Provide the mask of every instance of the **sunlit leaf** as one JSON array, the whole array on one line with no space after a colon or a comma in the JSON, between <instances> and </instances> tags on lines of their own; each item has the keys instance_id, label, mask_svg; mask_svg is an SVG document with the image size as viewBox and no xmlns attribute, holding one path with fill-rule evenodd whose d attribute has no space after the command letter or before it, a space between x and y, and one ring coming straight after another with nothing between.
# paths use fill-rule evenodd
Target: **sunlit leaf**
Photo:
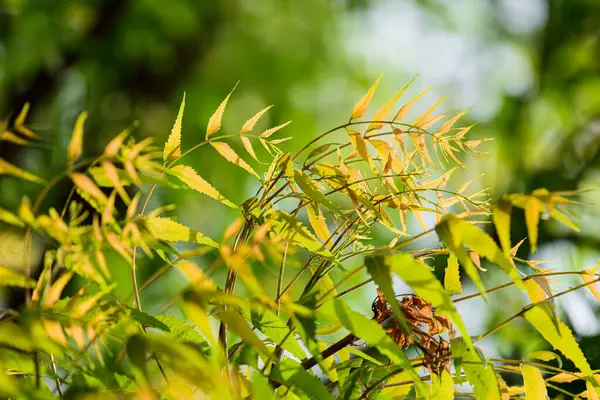
<instances>
[{"instance_id":1,"label":"sunlit leaf","mask_svg":"<svg viewBox=\"0 0 600 400\"><path fill-rule=\"evenodd\" d=\"M31 288L35 287L36 283L33 279L29 278L24 275L17 273L6 267L0 265L0 286L10 286L26 288Z\"/></svg>"},{"instance_id":2,"label":"sunlit leaf","mask_svg":"<svg viewBox=\"0 0 600 400\"><path fill-rule=\"evenodd\" d=\"M93 199L101 204L105 204L108 200L106 196L87 175L76 172L71 173L71 179L72 179L76 187L93 198Z\"/></svg>"},{"instance_id":3,"label":"sunlit leaf","mask_svg":"<svg viewBox=\"0 0 600 400\"><path fill-rule=\"evenodd\" d=\"M460 279L460 274L458 261L456 255L453 253L451 253L448 258L448 262L445 271L444 282L444 286L446 290L449 294L462 294L462 287Z\"/></svg>"},{"instance_id":4,"label":"sunlit leaf","mask_svg":"<svg viewBox=\"0 0 600 400\"><path fill-rule=\"evenodd\" d=\"M431 387L431 400L454 400L454 381L451 373L444 369L441 373L441 376L436 374L432 374Z\"/></svg>"},{"instance_id":5,"label":"sunlit leaf","mask_svg":"<svg viewBox=\"0 0 600 400\"><path fill-rule=\"evenodd\" d=\"M292 122L290 121L285 122L287 123L282 124L266 130L262 133L260 135L261 138L267 138L269 137L286 126Z\"/></svg>"},{"instance_id":6,"label":"sunlit leaf","mask_svg":"<svg viewBox=\"0 0 600 400\"><path fill-rule=\"evenodd\" d=\"M252 131L252 130L258 121L273 105L270 105L257 113L252 117L246 121L240 131L240 134L245 133Z\"/></svg>"},{"instance_id":7,"label":"sunlit leaf","mask_svg":"<svg viewBox=\"0 0 600 400\"><path fill-rule=\"evenodd\" d=\"M223 196L211 185L196 173L192 167L182 165L178 165L170 169L175 173L178 178L191 188L214 199L219 201L232 208L236 208L238 207Z\"/></svg>"},{"instance_id":8,"label":"sunlit leaf","mask_svg":"<svg viewBox=\"0 0 600 400\"><path fill-rule=\"evenodd\" d=\"M280 236L291 244L301 247L314 253L326 257L331 257L332 255L328 249L322 244L318 240L301 222L289 214L282 211L276 211L270 218L272 225L273 232Z\"/></svg>"},{"instance_id":9,"label":"sunlit leaf","mask_svg":"<svg viewBox=\"0 0 600 400\"><path fill-rule=\"evenodd\" d=\"M9 163L0 157L0 175L8 175L32 182L40 184L46 184L45 180L42 179Z\"/></svg>"},{"instance_id":10,"label":"sunlit leaf","mask_svg":"<svg viewBox=\"0 0 600 400\"><path fill-rule=\"evenodd\" d=\"M413 81L417 77L415 76L399 91L375 113L373 117L373 121L383 121L387 119L389 115L396 102L399 98ZM374 122L369 124L365 132L367 132L381 128L383 125L383 123Z\"/></svg>"},{"instance_id":11,"label":"sunlit leaf","mask_svg":"<svg viewBox=\"0 0 600 400\"><path fill-rule=\"evenodd\" d=\"M493 220L499 239L502 249L505 254L508 254L511 248L510 229L511 208L511 204L507 201L502 198L493 206Z\"/></svg>"},{"instance_id":12,"label":"sunlit leaf","mask_svg":"<svg viewBox=\"0 0 600 400\"><path fill-rule=\"evenodd\" d=\"M82 112L78 117L75 123L74 129L72 134L70 144L69 142L67 153L67 159L68 163L72 163L75 160L80 157L83 151L83 143L84 125L88 115L87 112Z\"/></svg>"},{"instance_id":13,"label":"sunlit leaf","mask_svg":"<svg viewBox=\"0 0 600 400\"><path fill-rule=\"evenodd\" d=\"M314 204L309 204L306 208L309 218L309 222L315 233L324 243L329 240L330 236L326 220L318 205Z\"/></svg>"},{"instance_id":14,"label":"sunlit leaf","mask_svg":"<svg viewBox=\"0 0 600 400\"><path fill-rule=\"evenodd\" d=\"M201 233L191 229L186 226L168 218L160 217L144 217L143 220L147 228L154 238L162 240L173 241L179 241L194 242L216 248L218 248L218 244L210 238L205 236Z\"/></svg>"},{"instance_id":15,"label":"sunlit leaf","mask_svg":"<svg viewBox=\"0 0 600 400\"><path fill-rule=\"evenodd\" d=\"M15 128L18 132L29 138L35 139L39 139L39 135L38 135L24 125L30 108L30 103L28 102L24 104L24 105L21 111L17 117L16 117L14 122Z\"/></svg>"},{"instance_id":16,"label":"sunlit leaf","mask_svg":"<svg viewBox=\"0 0 600 400\"><path fill-rule=\"evenodd\" d=\"M538 231L538 227L540 216L540 212L539 201L534 197L530 197L527 201L525 208L525 216L528 235L531 246L532 253L536 252L537 245Z\"/></svg>"},{"instance_id":17,"label":"sunlit leaf","mask_svg":"<svg viewBox=\"0 0 600 400\"><path fill-rule=\"evenodd\" d=\"M591 377L592 371L589 364L581 350L570 329L554 315L549 305L545 303L538 303L523 313L525 319L530 322L551 345L556 349L560 350L563 355L572 361L578 369L586 375Z\"/></svg>"},{"instance_id":18,"label":"sunlit leaf","mask_svg":"<svg viewBox=\"0 0 600 400\"><path fill-rule=\"evenodd\" d=\"M598 277L596 273L600 267L600 260L596 266L588 269L585 269L583 274L581 274L583 280L587 285L587 287L597 300L600 301L600 292L598 289Z\"/></svg>"},{"instance_id":19,"label":"sunlit leaf","mask_svg":"<svg viewBox=\"0 0 600 400\"><path fill-rule=\"evenodd\" d=\"M416 101L426 94L430 89L428 88L422 92L417 95L404 105L400 108L393 120L396 121L404 119L407 114L410 110Z\"/></svg>"},{"instance_id":20,"label":"sunlit leaf","mask_svg":"<svg viewBox=\"0 0 600 400\"><path fill-rule=\"evenodd\" d=\"M166 161L179 158L181 155L181 140L182 120L184 112L185 106L185 100L186 94L184 93L183 97L176 120L166 143L165 144L163 152L163 159Z\"/></svg>"},{"instance_id":21,"label":"sunlit leaf","mask_svg":"<svg viewBox=\"0 0 600 400\"><path fill-rule=\"evenodd\" d=\"M535 400L546 399L547 397L546 385L542 374L538 368L532 366L526 365L521 365L521 369L523 376L526 397L525 395L525 400Z\"/></svg>"},{"instance_id":22,"label":"sunlit leaf","mask_svg":"<svg viewBox=\"0 0 600 400\"><path fill-rule=\"evenodd\" d=\"M206 139L207 139L212 135L220 130L221 126L222 117L226 107L229 99L231 95L236 88L237 84L235 86L227 96L221 103L217 109L210 118L207 126Z\"/></svg>"},{"instance_id":23,"label":"sunlit leaf","mask_svg":"<svg viewBox=\"0 0 600 400\"><path fill-rule=\"evenodd\" d=\"M229 144L222 142L211 142L211 145L228 161L242 168L260 180L259 175L255 172L253 168L237 155L237 154Z\"/></svg>"},{"instance_id":24,"label":"sunlit leaf","mask_svg":"<svg viewBox=\"0 0 600 400\"><path fill-rule=\"evenodd\" d=\"M336 208L333 203L321 192L313 181L306 175L300 170L294 170L294 178L295 182L310 199L318 204L322 205L331 210L337 209Z\"/></svg>"},{"instance_id":25,"label":"sunlit leaf","mask_svg":"<svg viewBox=\"0 0 600 400\"><path fill-rule=\"evenodd\" d=\"M373 96L378 86L382 76L379 76L375 83L371 86L367 93L354 105L351 116L351 119L361 118L366 112L371 99Z\"/></svg>"},{"instance_id":26,"label":"sunlit leaf","mask_svg":"<svg viewBox=\"0 0 600 400\"><path fill-rule=\"evenodd\" d=\"M451 340L451 348L456 367L457 375L460 371L460 368L464 369L468 380L473 387L474 394L476 399L497 400L501 399L498 381L492 365L485 357L482 353L477 351L466 345L464 338L461 337Z\"/></svg>"},{"instance_id":27,"label":"sunlit leaf","mask_svg":"<svg viewBox=\"0 0 600 400\"><path fill-rule=\"evenodd\" d=\"M276 314L269 310L253 312L251 318L252 325L275 343L279 345L295 357L301 360L306 358L306 354L292 333L290 336L290 329L286 323L279 318ZM288 338L283 342L282 342L284 338Z\"/></svg>"}]
</instances>

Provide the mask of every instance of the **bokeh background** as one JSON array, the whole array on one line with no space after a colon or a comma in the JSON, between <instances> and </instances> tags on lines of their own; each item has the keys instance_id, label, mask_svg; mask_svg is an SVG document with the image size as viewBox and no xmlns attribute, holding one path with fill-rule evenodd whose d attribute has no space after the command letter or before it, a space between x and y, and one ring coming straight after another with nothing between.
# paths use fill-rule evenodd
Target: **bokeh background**
<instances>
[{"instance_id":1,"label":"bokeh background","mask_svg":"<svg viewBox=\"0 0 600 400\"><path fill-rule=\"evenodd\" d=\"M91 114L86 125L85 147L88 154L98 153L112 136L139 120L136 137L153 136L159 145L165 142L185 90L188 103L183 121L183 148L202 140L209 117L228 92L240 81L225 115L224 130L237 131L246 119L267 105L275 105L260 125L265 128L293 120L285 130L293 139L282 146L285 150L299 147L321 132L346 121L354 103L381 73L384 77L374 101L380 105L418 73L404 100L428 87L433 87L414 112L422 111L440 97L448 96L440 108L448 112L472 108L467 121L478 124L471 135L495 139L485 145L486 159L471 159L464 179L473 179L479 187L488 187L493 199L506 192L527 192L543 187L552 190L588 190L582 194L581 232L571 232L550 221L540 224L539 252L532 257L525 241L518 255L552 260L545 267L567 271L593 267L600 257L599 187L600 183L600 1L596 0L199 0L0 0L0 119L15 117L25 102L32 102L30 126L44 137L44 146L24 149L5 142L0 143L0 156L47 179L62 170L74 120L83 109ZM217 239L235 216L217 203L192 193L161 190L153 198L151 207L176 203L179 219ZM581 290L558 301L594 368L600 368L600 310L590 293ZM215 152L201 150L185 160L230 199L241 204L257 187L244 171L220 160ZM474 301L460 304L474 334L482 332L521 307L524 295L508 290L492 295L487 305ZM545 344L524 324L514 323L483 344L489 353L500 357L517 358ZM24 193L33 196L40 189L3 176L0 180L0 207L14 209ZM163 301L182 286L174 273L144 293L143 302L148 310L159 310ZM375 289L368 285L354 293L350 303L367 313ZM129 270L117 260L112 264L123 296L130 292ZM0 242L0 260L7 264L20 251L12 238ZM52 191L45 208L65 202L70 187L64 184ZM527 237L522 214L516 213L512 229L512 239ZM147 259L143 275L158 267ZM580 282L575 278L565 280L564 288ZM210 264L209 256L197 260L201 266ZM274 276L264 273L265 282L275 282ZM495 279L492 269L487 278Z\"/></svg>"}]
</instances>

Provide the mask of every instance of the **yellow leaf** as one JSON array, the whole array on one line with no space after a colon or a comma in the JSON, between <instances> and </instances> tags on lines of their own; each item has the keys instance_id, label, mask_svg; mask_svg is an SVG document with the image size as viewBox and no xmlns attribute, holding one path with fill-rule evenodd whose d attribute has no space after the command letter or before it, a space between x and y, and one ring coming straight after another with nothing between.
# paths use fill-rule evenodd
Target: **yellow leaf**
<instances>
[{"instance_id":1,"label":"yellow leaf","mask_svg":"<svg viewBox=\"0 0 600 400\"><path fill-rule=\"evenodd\" d=\"M434 105L429 108L425 113L418 117L413 121L412 125L416 127L420 127L425 123L427 122L429 117L434 110L445 100L445 96L440 99Z\"/></svg>"},{"instance_id":2,"label":"yellow leaf","mask_svg":"<svg viewBox=\"0 0 600 400\"><path fill-rule=\"evenodd\" d=\"M106 196L87 175L80 173L75 172L71 174L71 178L76 186L85 193L89 194L95 200L104 205L108 200Z\"/></svg>"},{"instance_id":3,"label":"yellow leaf","mask_svg":"<svg viewBox=\"0 0 600 400\"><path fill-rule=\"evenodd\" d=\"M254 127L257 122L262 116L264 114L273 106L271 105L260 111L259 111L259 112L245 122L241 130L240 129L240 134L248 132L250 132Z\"/></svg>"},{"instance_id":4,"label":"yellow leaf","mask_svg":"<svg viewBox=\"0 0 600 400\"><path fill-rule=\"evenodd\" d=\"M14 124L17 131L25 136L30 138L39 139L39 135L27 128L24 124L28 113L30 108L30 103L25 103L21 111L15 120Z\"/></svg>"},{"instance_id":5,"label":"yellow leaf","mask_svg":"<svg viewBox=\"0 0 600 400\"><path fill-rule=\"evenodd\" d=\"M396 102L399 98L404 92L407 88L414 80L417 77L415 76L398 92L373 115L373 121L381 121L386 120L391 110ZM369 124L366 131L368 132L372 130L378 129L382 127L384 123L378 123L374 122L374 123Z\"/></svg>"},{"instance_id":6,"label":"yellow leaf","mask_svg":"<svg viewBox=\"0 0 600 400\"><path fill-rule=\"evenodd\" d=\"M370 165L372 169L374 168L372 160L370 155L368 151L367 144L360 132L349 129L347 129L347 132L352 145L354 149L360 156L364 160Z\"/></svg>"},{"instance_id":7,"label":"yellow leaf","mask_svg":"<svg viewBox=\"0 0 600 400\"><path fill-rule=\"evenodd\" d=\"M511 206L510 202L506 201L505 199L501 198L493 207L493 220L501 245L502 249L505 254L509 254L511 247L510 230Z\"/></svg>"},{"instance_id":8,"label":"yellow leaf","mask_svg":"<svg viewBox=\"0 0 600 400\"><path fill-rule=\"evenodd\" d=\"M78 117L75 123L74 129L72 135L71 140L68 146L67 160L70 165L75 160L80 157L83 151L83 141L84 125L88 115L87 112L82 112Z\"/></svg>"},{"instance_id":9,"label":"yellow leaf","mask_svg":"<svg viewBox=\"0 0 600 400\"><path fill-rule=\"evenodd\" d=\"M244 160L240 158L237 154L227 143L223 142L211 142L211 144L225 159L234 164L242 168L260 180L259 176L250 165L247 164Z\"/></svg>"},{"instance_id":10,"label":"yellow leaf","mask_svg":"<svg viewBox=\"0 0 600 400\"><path fill-rule=\"evenodd\" d=\"M36 283L34 280L18 273L4 266L0 266L0 286L12 286L26 288L31 288L35 287Z\"/></svg>"},{"instance_id":11,"label":"yellow leaf","mask_svg":"<svg viewBox=\"0 0 600 400\"><path fill-rule=\"evenodd\" d=\"M403 119L412 107L416 101L429 91L430 90L429 88L420 93L412 99L409 102L402 106L396 115L393 120L395 121Z\"/></svg>"},{"instance_id":12,"label":"yellow leaf","mask_svg":"<svg viewBox=\"0 0 600 400\"><path fill-rule=\"evenodd\" d=\"M537 248L538 228L540 216L540 212L539 201L534 197L528 197L525 207L525 212L526 224L532 253L536 252Z\"/></svg>"},{"instance_id":13,"label":"yellow leaf","mask_svg":"<svg viewBox=\"0 0 600 400\"><path fill-rule=\"evenodd\" d=\"M449 131L456 122L470 110L464 110L455 116L444 123L436 133L436 136L440 136Z\"/></svg>"},{"instance_id":14,"label":"yellow leaf","mask_svg":"<svg viewBox=\"0 0 600 400\"><path fill-rule=\"evenodd\" d=\"M44 295L44 308L50 308L58 301L63 290L74 274L70 271L67 271L53 283L49 290L48 289Z\"/></svg>"},{"instance_id":15,"label":"yellow leaf","mask_svg":"<svg viewBox=\"0 0 600 400\"><path fill-rule=\"evenodd\" d=\"M594 268L585 269L583 274L581 275L588 288L597 300L600 301L600 293L597 286L597 282L593 282L599 278L595 275L597 270L600 266L600 261Z\"/></svg>"},{"instance_id":16,"label":"yellow leaf","mask_svg":"<svg viewBox=\"0 0 600 400\"><path fill-rule=\"evenodd\" d=\"M249 138L245 136L240 136L241 140L247 152L257 161L258 161L257 157L253 148L251 142Z\"/></svg>"},{"instance_id":17,"label":"yellow leaf","mask_svg":"<svg viewBox=\"0 0 600 400\"><path fill-rule=\"evenodd\" d=\"M354 105L351 116L351 119L355 119L361 117L366 113L369 103L375 92L382 77L383 76L379 76L375 83L371 86L367 93Z\"/></svg>"},{"instance_id":18,"label":"yellow leaf","mask_svg":"<svg viewBox=\"0 0 600 400\"><path fill-rule=\"evenodd\" d=\"M570 329L564 323L559 320L558 316L554 315L550 305L546 303L538 303L524 313L524 318L531 323L550 344L555 348L561 351L565 356L571 360L580 371L588 377L592 377L592 371L590 366L573 335Z\"/></svg>"},{"instance_id":19,"label":"yellow leaf","mask_svg":"<svg viewBox=\"0 0 600 400\"><path fill-rule=\"evenodd\" d=\"M462 284L461 286L459 267L457 257L452 253L450 253L447 266L445 270L444 283L445 288L449 294L462 294Z\"/></svg>"},{"instance_id":20,"label":"yellow leaf","mask_svg":"<svg viewBox=\"0 0 600 400\"><path fill-rule=\"evenodd\" d=\"M274 133L278 131L286 126L292 122L290 121L289 121L285 123L269 129L260 134L260 137L265 138L267 138L274 134Z\"/></svg>"},{"instance_id":21,"label":"yellow leaf","mask_svg":"<svg viewBox=\"0 0 600 400\"><path fill-rule=\"evenodd\" d=\"M175 173L179 179L191 188L199 192L219 201L228 206L234 208L238 207L223 196L212 186L195 172L190 166L179 165L171 168L171 171Z\"/></svg>"},{"instance_id":22,"label":"yellow leaf","mask_svg":"<svg viewBox=\"0 0 600 400\"><path fill-rule=\"evenodd\" d=\"M221 103L217 109L210 118L208 124L207 128L206 139L207 139L212 135L220 130L221 126L222 117L226 107L229 99L231 95L236 88L237 84L227 96Z\"/></svg>"},{"instance_id":23,"label":"yellow leaf","mask_svg":"<svg viewBox=\"0 0 600 400\"><path fill-rule=\"evenodd\" d=\"M548 399L547 395L546 386L543 376L539 369L535 367L527 365L521 365L521 369L523 376L526 396L525 397L526 400L539 400Z\"/></svg>"},{"instance_id":24,"label":"yellow leaf","mask_svg":"<svg viewBox=\"0 0 600 400\"><path fill-rule=\"evenodd\" d=\"M117 155L118 152L121 147L124 140L130 133L130 129L127 129L121 132L121 133L111 140L105 148L104 154L109 157L113 157Z\"/></svg>"},{"instance_id":25,"label":"yellow leaf","mask_svg":"<svg viewBox=\"0 0 600 400\"><path fill-rule=\"evenodd\" d=\"M181 155L181 138L182 120L184 112L185 104L185 99L186 95L184 91L183 97L176 120L164 148L163 153L163 159L166 161L173 159L179 158Z\"/></svg>"},{"instance_id":26,"label":"yellow leaf","mask_svg":"<svg viewBox=\"0 0 600 400\"><path fill-rule=\"evenodd\" d=\"M4 160L5 159L0 158L0 175L8 175L32 182L41 184L45 184L46 181L34 175L11 164Z\"/></svg>"},{"instance_id":27,"label":"yellow leaf","mask_svg":"<svg viewBox=\"0 0 600 400\"><path fill-rule=\"evenodd\" d=\"M191 229L186 226L168 218L160 217L145 217L144 220L146 228L148 229L154 238L170 241L176 241L195 242L217 248L218 244L208 237L206 237L201 233Z\"/></svg>"},{"instance_id":28,"label":"yellow leaf","mask_svg":"<svg viewBox=\"0 0 600 400\"><path fill-rule=\"evenodd\" d=\"M328 228L327 223L318 205L314 203L309 204L307 208L308 215L310 224L316 234L323 242L327 242L330 238L330 234Z\"/></svg>"}]
</instances>

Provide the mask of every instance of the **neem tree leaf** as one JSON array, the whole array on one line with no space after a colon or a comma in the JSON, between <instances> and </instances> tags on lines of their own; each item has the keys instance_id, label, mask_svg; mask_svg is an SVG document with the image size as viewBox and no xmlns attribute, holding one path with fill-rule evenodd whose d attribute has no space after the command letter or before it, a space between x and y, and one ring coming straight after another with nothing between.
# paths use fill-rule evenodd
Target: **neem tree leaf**
<instances>
[{"instance_id":1,"label":"neem tree leaf","mask_svg":"<svg viewBox=\"0 0 600 400\"><path fill-rule=\"evenodd\" d=\"M526 397L524 398L527 400L531 400L546 399L547 397L546 384L542 375L541 371L537 368L532 366L526 365L521 365L521 370L523 377Z\"/></svg>"},{"instance_id":2,"label":"neem tree leaf","mask_svg":"<svg viewBox=\"0 0 600 400\"><path fill-rule=\"evenodd\" d=\"M26 288L32 288L36 286L36 282L32 279L27 277L24 275L17 273L6 267L0 266L0 286L10 286Z\"/></svg>"},{"instance_id":3,"label":"neem tree leaf","mask_svg":"<svg viewBox=\"0 0 600 400\"><path fill-rule=\"evenodd\" d=\"M272 373L273 377L278 380L285 382L287 386L298 389L311 399L320 400L326 400L333 399L333 396L329 393L327 389L319 379L305 370L301 365L289 359L285 359L277 364Z\"/></svg>"},{"instance_id":4,"label":"neem tree leaf","mask_svg":"<svg viewBox=\"0 0 600 400\"><path fill-rule=\"evenodd\" d=\"M451 344L452 354L456 367L457 376L462 368L465 372L468 380L473 387L476 399L497 400L501 399L497 376L492 366L481 352L469 347L461 336L460 338L452 339Z\"/></svg>"},{"instance_id":5,"label":"neem tree leaf","mask_svg":"<svg viewBox=\"0 0 600 400\"><path fill-rule=\"evenodd\" d=\"M281 236L292 244L301 247L314 253L328 258L332 257L331 252L322 244L318 240L301 222L291 215L282 211L275 211L269 220L272 222L272 226L273 232Z\"/></svg>"},{"instance_id":6,"label":"neem tree leaf","mask_svg":"<svg viewBox=\"0 0 600 400\"><path fill-rule=\"evenodd\" d=\"M184 93L183 97L176 120L166 143L165 144L163 152L163 159L167 161L181 157L181 140L182 120L184 112L185 104L185 100L186 94Z\"/></svg>"},{"instance_id":7,"label":"neem tree leaf","mask_svg":"<svg viewBox=\"0 0 600 400\"><path fill-rule=\"evenodd\" d=\"M222 195L209 183L199 176L193 168L183 165L178 165L170 169L171 172L175 173L178 178L192 189L208 196L232 208L237 208L237 206L228 200Z\"/></svg>"},{"instance_id":8,"label":"neem tree leaf","mask_svg":"<svg viewBox=\"0 0 600 400\"><path fill-rule=\"evenodd\" d=\"M558 319L558 316L554 315L549 304L543 303L538 303L523 313L524 318L534 326L540 333L554 348L559 350L574 363L577 368L588 377L592 377L592 371L590 366L568 326Z\"/></svg>"},{"instance_id":9,"label":"neem tree leaf","mask_svg":"<svg viewBox=\"0 0 600 400\"><path fill-rule=\"evenodd\" d=\"M178 241L193 242L206 245L211 247L218 248L218 244L210 238L205 236L201 233L194 230L182 224L168 218L160 217L143 217L146 226L154 238L162 240L173 241Z\"/></svg>"},{"instance_id":10,"label":"neem tree leaf","mask_svg":"<svg viewBox=\"0 0 600 400\"><path fill-rule=\"evenodd\" d=\"M87 117L87 112L82 112L78 117L75 124L70 143L69 142L67 153L67 160L70 165L75 160L80 157L83 151L83 142L84 124Z\"/></svg>"}]
</instances>

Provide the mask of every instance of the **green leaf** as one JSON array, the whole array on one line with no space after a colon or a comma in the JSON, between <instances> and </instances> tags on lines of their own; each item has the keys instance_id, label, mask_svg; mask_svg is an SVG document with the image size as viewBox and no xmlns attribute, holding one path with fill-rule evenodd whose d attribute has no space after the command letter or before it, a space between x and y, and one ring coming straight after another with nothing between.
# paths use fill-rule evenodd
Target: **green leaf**
<instances>
[{"instance_id":1,"label":"green leaf","mask_svg":"<svg viewBox=\"0 0 600 400\"><path fill-rule=\"evenodd\" d=\"M295 170L294 173L295 182L297 183L300 188L310 199L318 204L325 206L328 210L333 210L337 209L331 201L321 192L313 181L300 170Z\"/></svg>"},{"instance_id":2,"label":"green leaf","mask_svg":"<svg viewBox=\"0 0 600 400\"><path fill-rule=\"evenodd\" d=\"M156 319L168 327L168 331L171 337L178 341L192 343L200 346L201 351L207 350L208 345L205 339L191 326L184 321L171 315L164 314L156 315Z\"/></svg>"},{"instance_id":3,"label":"green leaf","mask_svg":"<svg viewBox=\"0 0 600 400\"><path fill-rule=\"evenodd\" d=\"M83 141L84 125L88 115L87 112L82 112L78 117L76 121L70 142L68 146L67 155L67 160L68 164L72 164L76 159L80 157L83 151Z\"/></svg>"},{"instance_id":4,"label":"green leaf","mask_svg":"<svg viewBox=\"0 0 600 400\"><path fill-rule=\"evenodd\" d=\"M147 348L145 339L141 334L137 334L130 337L127 342L127 353L133 367L133 373L136 380L141 386L150 386L146 361L146 352Z\"/></svg>"},{"instance_id":5,"label":"green leaf","mask_svg":"<svg viewBox=\"0 0 600 400\"><path fill-rule=\"evenodd\" d=\"M317 254L330 259L332 255L328 249L322 244L318 240L303 224L294 217L287 213L282 211L275 211L270 218L272 225L273 232L283 237L284 241L288 241L293 245L298 246Z\"/></svg>"},{"instance_id":6,"label":"green leaf","mask_svg":"<svg viewBox=\"0 0 600 400\"><path fill-rule=\"evenodd\" d=\"M385 257L385 263L408 285L414 290L416 294L426 300L436 311L436 313L450 317L453 322L461 333L466 344L472 349L473 345L466 327L460 315L457 311L449 295L444 289L441 283L435 276L428 266L416 261L411 254L404 253L400 253L391 255Z\"/></svg>"},{"instance_id":7,"label":"green leaf","mask_svg":"<svg viewBox=\"0 0 600 400\"><path fill-rule=\"evenodd\" d=\"M255 399L276 400L275 394L272 388L269 384L267 379L263 375L259 373L255 373L252 378L251 385L253 398Z\"/></svg>"},{"instance_id":8,"label":"green leaf","mask_svg":"<svg viewBox=\"0 0 600 400\"><path fill-rule=\"evenodd\" d=\"M272 353L258 337L250 327L244 318L238 313L231 311L222 310L215 312L215 316L228 325L228 328L232 331L248 344L255 347L269 357Z\"/></svg>"},{"instance_id":9,"label":"green leaf","mask_svg":"<svg viewBox=\"0 0 600 400\"><path fill-rule=\"evenodd\" d=\"M510 202L503 198L501 198L493 207L493 220L504 254L508 255L511 248L510 229L511 210L512 206Z\"/></svg>"},{"instance_id":10,"label":"green leaf","mask_svg":"<svg viewBox=\"0 0 600 400\"><path fill-rule=\"evenodd\" d=\"M546 384L542 375L541 371L537 368L532 366L526 365L521 365L521 369L523 377L526 397L525 395L525 400L533 400L546 399L547 398Z\"/></svg>"},{"instance_id":11,"label":"green leaf","mask_svg":"<svg viewBox=\"0 0 600 400\"><path fill-rule=\"evenodd\" d=\"M183 165L178 165L170 169L171 172L175 173L178 178L192 189L197 191L223 203L224 204L232 208L236 208L238 207L223 196L211 185L196 173L191 167Z\"/></svg>"},{"instance_id":12,"label":"green leaf","mask_svg":"<svg viewBox=\"0 0 600 400\"><path fill-rule=\"evenodd\" d=\"M301 360L306 358L306 354L293 334L289 335L290 330L286 323L281 320L276 314L269 310L263 310L265 311L254 312L253 310L251 317L252 325L270 339L276 344L280 344L283 349L287 351L295 357ZM287 339L282 344L282 340L287 337Z\"/></svg>"},{"instance_id":13,"label":"green leaf","mask_svg":"<svg viewBox=\"0 0 600 400\"><path fill-rule=\"evenodd\" d=\"M31 288L35 287L36 283L33 279L29 278L24 275L17 273L6 267L0 266L0 286L11 286L25 288Z\"/></svg>"},{"instance_id":14,"label":"green leaf","mask_svg":"<svg viewBox=\"0 0 600 400\"><path fill-rule=\"evenodd\" d=\"M440 240L444 243L451 253L458 259L468 275L474 283L485 300L487 299L487 295L485 292L485 288L477 270L468 253L463 246L459 223L458 219L454 217L444 218L435 228Z\"/></svg>"},{"instance_id":15,"label":"green leaf","mask_svg":"<svg viewBox=\"0 0 600 400\"><path fill-rule=\"evenodd\" d=\"M206 237L201 233L193 230L186 226L168 218L160 217L141 217L141 219L153 237L160 240L193 242L206 245L212 247L217 248L220 246L216 242L208 237Z\"/></svg>"},{"instance_id":16,"label":"green leaf","mask_svg":"<svg viewBox=\"0 0 600 400\"><path fill-rule=\"evenodd\" d=\"M465 371L468 381L473 387L476 399L497 400L501 399L498 381L492 365L487 360L483 354L467 346L462 337L451 340L451 345L452 355L455 362L457 377L460 372L461 368Z\"/></svg>"},{"instance_id":17,"label":"green leaf","mask_svg":"<svg viewBox=\"0 0 600 400\"><path fill-rule=\"evenodd\" d=\"M486 258L491 262L502 268L521 290L525 291L526 289L518 273L518 271L511 263L507 257L500 249L489 235L477 227L465 221L460 220L462 237L464 244L480 255Z\"/></svg>"},{"instance_id":18,"label":"green leaf","mask_svg":"<svg viewBox=\"0 0 600 400\"><path fill-rule=\"evenodd\" d=\"M287 386L299 389L302 392L310 399L321 400L333 399L333 396L329 393L327 389L319 379L303 369L301 365L289 359L284 359L274 368L272 374L275 379L285 382Z\"/></svg>"},{"instance_id":19,"label":"green leaf","mask_svg":"<svg viewBox=\"0 0 600 400\"><path fill-rule=\"evenodd\" d=\"M158 329L165 332L170 332L170 328L161 321L153 316L145 312L138 310L134 308L129 308L130 314L133 319L139 323L146 326Z\"/></svg>"},{"instance_id":20,"label":"green leaf","mask_svg":"<svg viewBox=\"0 0 600 400\"><path fill-rule=\"evenodd\" d=\"M399 364L409 372L414 382L418 393L425 395L426 390L419 376L412 366L410 361L404 352L392 339L387 333L375 320L369 319L359 313L352 310L344 303L336 299L321 307L320 311L326 314L333 319L338 319L340 323L354 335L362 339L369 345L375 347L395 364Z\"/></svg>"},{"instance_id":21,"label":"green leaf","mask_svg":"<svg viewBox=\"0 0 600 400\"><path fill-rule=\"evenodd\" d=\"M592 371L590 366L573 335L569 328L553 314L551 307L545 303L538 303L524 313L524 318L532 324L540 333L554 348L559 350L569 359L573 362L578 369L588 377L592 377Z\"/></svg>"},{"instance_id":22,"label":"green leaf","mask_svg":"<svg viewBox=\"0 0 600 400\"><path fill-rule=\"evenodd\" d=\"M444 286L446 290L450 295L455 294L462 294L462 287L460 279L460 274L458 262L456 255L454 253L450 253L448 260L447 266L445 270L444 282Z\"/></svg>"},{"instance_id":23,"label":"green leaf","mask_svg":"<svg viewBox=\"0 0 600 400\"><path fill-rule=\"evenodd\" d=\"M184 112L185 104L185 99L186 95L184 91L183 97L176 120L166 143L165 144L163 152L163 157L164 161L167 161L181 157L181 140L182 120Z\"/></svg>"}]
</instances>

